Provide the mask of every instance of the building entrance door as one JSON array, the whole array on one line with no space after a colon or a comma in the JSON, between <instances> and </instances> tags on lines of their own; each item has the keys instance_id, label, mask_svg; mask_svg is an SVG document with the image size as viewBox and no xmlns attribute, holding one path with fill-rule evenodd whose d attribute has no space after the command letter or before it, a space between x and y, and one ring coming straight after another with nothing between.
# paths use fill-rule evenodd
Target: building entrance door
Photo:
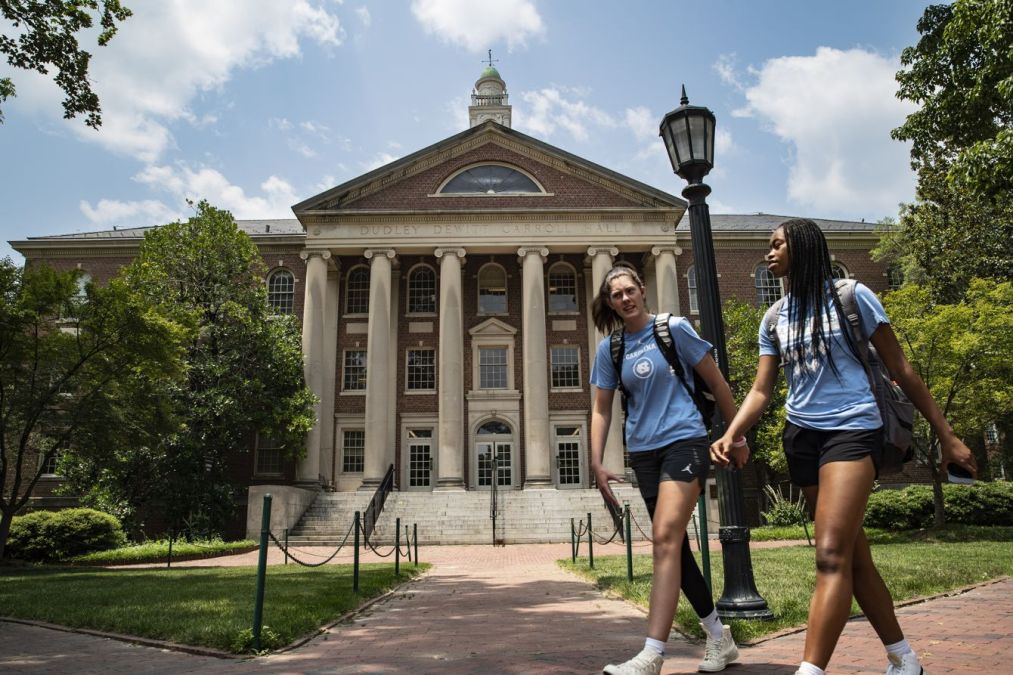
<instances>
[{"instance_id":1,"label":"building entrance door","mask_svg":"<svg viewBox=\"0 0 1013 675\"><path fill-rule=\"evenodd\" d=\"M556 455L555 460L557 485L561 488L577 488L581 486L581 428L577 426L561 426L555 428L555 445Z\"/></svg>"},{"instance_id":2,"label":"building entrance door","mask_svg":"<svg viewBox=\"0 0 1013 675\"><path fill-rule=\"evenodd\" d=\"M483 488L491 488L495 476L496 487L512 487L513 463L512 443L507 441L484 441L476 443L478 475L478 487Z\"/></svg>"},{"instance_id":3,"label":"building entrance door","mask_svg":"<svg viewBox=\"0 0 1013 675\"><path fill-rule=\"evenodd\" d=\"M408 454L408 488L424 490L432 487L432 429L409 429L407 434Z\"/></svg>"}]
</instances>

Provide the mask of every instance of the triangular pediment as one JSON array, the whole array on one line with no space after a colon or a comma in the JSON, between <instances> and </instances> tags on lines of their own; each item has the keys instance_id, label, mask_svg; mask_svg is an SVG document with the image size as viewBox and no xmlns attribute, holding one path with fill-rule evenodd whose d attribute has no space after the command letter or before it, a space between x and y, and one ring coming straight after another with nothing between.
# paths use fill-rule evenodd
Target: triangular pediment
<instances>
[{"instance_id":1,"label":"triangular pediment","mask_svg":"<svg viewBox=\"0 0 1013 675\"><path fill-rule=\"evenodd\" d=\"M516 335L517 329L496 318L490 318L469 329L469 334L473 337L511 337Z\"/></svg>"},{"instance_id":2,"label":"triangular pediment","mask_svg":"<svg viewBox=\"0 0 1013 675\"><path fill-rule=\"evenodd\" d=\"M687 205L682 199L642 183L519 132L490 121L467 130L317 195L294 206L293 210L300 219L317 215L355 212L484 211L504 209L551 209L584 210L599 208L616 209L655 209L682 212ZM545 190L544 194L517 196L436 194L446 179L467 166L480 163L497 163L513 166L534 177Z\"/></svg>"}]
</instances>

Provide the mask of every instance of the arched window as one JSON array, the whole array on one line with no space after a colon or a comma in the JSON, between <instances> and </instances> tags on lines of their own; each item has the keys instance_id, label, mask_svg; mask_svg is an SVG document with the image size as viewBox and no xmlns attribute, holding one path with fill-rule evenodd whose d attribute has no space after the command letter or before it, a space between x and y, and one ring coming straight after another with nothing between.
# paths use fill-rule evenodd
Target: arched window
<instances>
[{"instance_id":1,"label":"arched window","mask_svg":"<svg viewBox=\"0 0 1013 675\"><path fill-rule=\"evenodd\" d=\"M498 420L492 420L482 425L477 431L478 435L507 435L511 434L511 428L505 423Z\"/></svg>"},{"instance_id":2,"label":"arched window","mask_svg":"<svg viewBox=\"0 0 1013 675\"><path fill-rule=\"evenodd\" d=\"M267 281L268 293L268 304L272 311L281 314L291 314L294 310L294 278L291 272L280 268L270 274Z\"/></svg>"},{"instance_id":3,"label":"arched window","mask_svg":"<svg viewBox=\"0 0 1013 675\"><path fill-rule=\"evenodd\" d=\"M407 313L436 313L436 276L433 269L423 264L410 271L408 279L408 300Z\"/></svg>"},{"instance_id":4,"label":"arched window","mask_svg":"<svg viewBox=\"0 0 1013 675\"><path fill-rule=\"evenodd\" d=\"M345 310L346 314L368 314L370 275L369 269L364 266L356 266L349 271L346 283L346 297Z\"/></svg>"},{"instance_id":5,"label":"arched window","mask_svg":"<svg viewBox=\"0 0 1013 675\"><path fill-rule=\"evenodd\" d=\"M887 271L888 285L890 290L895 290L901 287L904 282L904 275L901 266L895 263L892 263L888 266Z\"/></svg>"},{"instance_id":6,"label":"arched window","mask_svg":"<svg viewBox=\"0 0 1013 675\"><path fill-rule=\"evenodd\" d=\"M557 263L549 268L548 279L548 312L553 313L564 313L577 312L577 302L576 275L572 267L565 263Z\"/></svg>"},{"instance_id":7,"label":"arched window","mask_svg":"<svg viewBox=\"0 0 1013 675\"><path fill-rule=\"evenodd\" d=\"M479 303L478 310L480 314L507 314L507 277L504 268L497 264L491 263L482 267L478 274L478 295Z\"/></svg>"},{"instance_id":8,"label":"arched window","mask_svg":"<svg viewBox=\"0 0 1013 675\"><path fill-rule=\"evenodd\" d=\"M498 164L481 164L466 168L455 175L446 182L439 191L440 194L494 194L498 195L509 194L521 194L540 193L544 192L534 180L517 169Z\"/></svg>"},{"instance_id":9,"label":"arched window","mask_svg":"<svg viewBox=\"0 0 1013 675\"><path fill-rule=\"evenodd\" d=\"M699 313L699 307L696 276L695 271L695 266L692 265L687 268L687 278L689 293L690 313Z\"/></svg>"},{"instance_id":10,"label":"arched window","mask_svg":"<svg viewBox=\"0 0 1013 675\"><path fill-rule=\"evenodd\" d=\"M767 268L766 263L760 263L755 269L754 275L755 279L755 285L757 296L757 302L764 307L768 307L781 298L783 293L780 280L773 275Z\"/></svg>"},{"instance_id":11,"label":"arched window","mask_svg":"<svg viewBox=\"0 0 1013 675\"><path fill-rule=\"evenodd\" d=\"M841 263L833 262L831 266L833 280L849 279L849 275L847 270Z\"/></svg>"}]
</instances>

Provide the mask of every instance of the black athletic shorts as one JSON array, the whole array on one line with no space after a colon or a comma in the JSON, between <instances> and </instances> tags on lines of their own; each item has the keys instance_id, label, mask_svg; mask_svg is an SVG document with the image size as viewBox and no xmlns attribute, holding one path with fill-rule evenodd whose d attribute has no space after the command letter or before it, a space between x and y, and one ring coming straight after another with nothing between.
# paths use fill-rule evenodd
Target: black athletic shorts
<instances>
[{"instance_id":1,"label":"black athletic shorts","mask_svg":"<svg viewBox=\"0 0 1013 675\"><path fill-rule=\"evenodd\" d=\"M652 518L657 501L660 482L669 480L673 481L688 482L699 480L700 488L704 489L710 466L709 441L707 437L702 437L677 441L658 449L630 453L630 463L636 475L639 489Z\"/></svg>"},{"instance_id":2,"label":"black athletic shorts","mask_svg":"<svg viewBox=\"0 0 1013 675\"><path fill-rule=\"evenodd\" d=\"M843 461L858 461L869 455L872 459L877 479L882 453L882 428L871 430L817 430L801 427L790 422L786 422L783 434L783 445L787 461L791 482L800 487L818 485L819 468L828 462Z\"/></svg>"}]
</instances>

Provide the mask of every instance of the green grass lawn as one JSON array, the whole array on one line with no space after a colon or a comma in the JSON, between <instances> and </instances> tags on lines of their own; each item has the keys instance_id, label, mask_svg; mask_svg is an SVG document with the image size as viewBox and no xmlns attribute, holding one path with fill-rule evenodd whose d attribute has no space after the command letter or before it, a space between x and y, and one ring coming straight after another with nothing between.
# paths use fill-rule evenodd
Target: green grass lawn
<instances>
[{"instance_id":1,"label":"green grass lawn","mask_svg":"<svg viewBox=\"0 0 1013 675\"><path fill-rule=\"evenodd\" d=\"M129 546L86 554L72 558L69 562L74 564L93 565L106 565L152 563L166 562L169 557L169 540L156 540ZM228 542L216 541L201 541L189 542L178 540L172 542L172 562L244 553L258 548L257 542L250 540Z\"/></svg>"},{"instance_id":2,"label":"green grass lawn","mask_svg":"<svg viewBox=\"0 0 1013 675\"><path fill-rule=\"evenodd\" d=\"M1013 548L1010 544L1013 528L949 528L940 532L922 531L899 533L876 532L872 537L874 559L896 602L915 597L934 594L1013 573ZM751 554L757 588L775 615L775 621L731 621L732 629L737 641L750 641L784 628L805 625L809 602L815 583L814 549L806 545L770 549L753 549ZM595 557L595 570L589 570L586 556L573 564L568 559L559 564L591 579L602 589L612 591L637 604L647 608L651 582L651 555L634 555L634 581L626 581L626 556ZM686 600L682 596L676 619L677 628L685 633L703 637L697 618ZM723 586L723 571L720 553L712 554L711 561L715 598L719 597ZM860 612L856 603L852 611Z\"/></svg>"},{"instance_id":3,"label":"green grass lawn","mask_svg":"<svg viewBox=\"0 0 1013 675\"><path fill-rule=\"evenodd\" d=\"M123 570L41 567L0 567L0 615L164 640L237 652L246 651L252 622L256 580L256 567ZM360 566L360 594L352 593L352 565L326 565L314 569L294 565L269 567L266 578L263 623L271 629L265 632L262 647L277 648L292 642L428 568L427 564L418 565L401 564L401 578L395 577L392 564L364 564Z\"/></svg>"}]
</instances>

